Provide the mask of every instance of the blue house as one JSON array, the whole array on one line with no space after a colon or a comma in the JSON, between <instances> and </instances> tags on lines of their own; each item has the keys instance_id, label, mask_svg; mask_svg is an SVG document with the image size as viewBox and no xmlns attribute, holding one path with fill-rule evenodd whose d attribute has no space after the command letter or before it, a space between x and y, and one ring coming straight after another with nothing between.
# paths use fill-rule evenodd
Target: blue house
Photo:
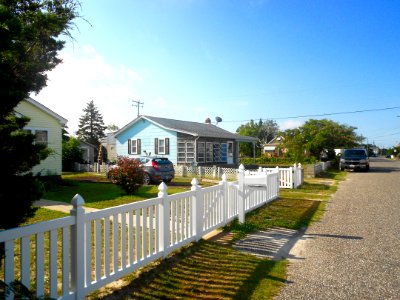
<instances>
[{"instance_id":1,"label":"blue house","mask_svg":"<svg viewBox=\"0 0 400 300\"><path fill-rule=\"evenodd\" d=\"M115 133L116 147L117 156L134 156L153 155L167 157L176 165L187 165L191 164L206 165L237 164L239 160L239 142L253 143L253 150L258 138L238 135L225 130L213 124L207 119L205 123L201 123L148 116L139 116Z\"/></svg>"}]
</instances>

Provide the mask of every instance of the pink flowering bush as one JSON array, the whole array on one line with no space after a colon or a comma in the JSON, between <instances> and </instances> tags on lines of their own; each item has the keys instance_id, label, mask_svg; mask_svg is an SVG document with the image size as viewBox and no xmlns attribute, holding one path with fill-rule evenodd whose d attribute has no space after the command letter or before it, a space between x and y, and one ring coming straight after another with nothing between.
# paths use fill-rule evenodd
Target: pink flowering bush
<instances>
[{"instance_id":1,"label":"pink flowering bush","mask_svg":"<svg viewBox=\"0 0 400 300\"><path fill-rule=\"evenodd\" d=\"M144 177L144 171L139 161L128 157L118 157L117 164L108 171L108 178L114 183L118 185L128 194L133 194L143 185Z\"/></svg>"}]
</instances>

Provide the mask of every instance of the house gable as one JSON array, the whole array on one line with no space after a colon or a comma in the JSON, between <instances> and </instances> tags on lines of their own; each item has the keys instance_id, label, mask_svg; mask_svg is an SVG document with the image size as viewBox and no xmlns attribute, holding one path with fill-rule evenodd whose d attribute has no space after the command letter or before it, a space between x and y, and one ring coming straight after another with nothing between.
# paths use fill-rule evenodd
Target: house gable
<instances>
[{"instance_id":1,"label":"house gable","mask_svg":"<svg viewBox=\"0 0 400 300\"><path fill-rule=\"evenodd\" d=\"M155 155L155 143L156 139L161 140L169 139L169 154L159 153L157 155L162 156L168 156L174 164L176 163L177 149L177 133L166 129L145 119L141 119L140 121L132 124L131 127L127 128L115 136L116 140L116 147L118 156L132 156L132 157L140 155ZM133 140L140 140L140 153L130 153L128 143Z\"/></svg>"},{"instance_id":2,"label":"house gable","mask_svg":"<svg viewBox=\"0 0 400 300\"><path fill-rule=\"evenodd\" d=\"M27 100L21 101L14 110L18 115L25 116L31 119L24 129L29 130L33 133L37 131L43 131L47 132L47 144L48 148L52 149L53 153L39 164L32 168L32 173L35 175L61 175L62 169L62 131L63 127L68 121L36 101L31 98Z\"/></svg>"},{"instance_id":3,"label":"house gable","mask_svg":"<svg viewBox=\"0 0 400 300\"><path fill-rule=\"evenodd\" d=\"M82 151L82 159L84 163L88 163L91 164L95 162L96 162L95 153L96 146L93 145L87 142L79 140L80 144L79 147Z\"/></svg>"}]
</instances>

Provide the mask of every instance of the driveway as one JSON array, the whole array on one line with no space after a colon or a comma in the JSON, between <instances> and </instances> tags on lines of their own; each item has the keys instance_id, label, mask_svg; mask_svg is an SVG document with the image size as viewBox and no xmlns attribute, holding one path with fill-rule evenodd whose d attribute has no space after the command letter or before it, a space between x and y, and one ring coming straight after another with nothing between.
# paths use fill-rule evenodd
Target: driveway
<instances>
[{"instance_id":1,"label":"driveway","mask_svg":"<svg viewBox=\"0 0 400 300\"><path fill-rule=\"evenodd\" d=\"M340 183L338 190L326 207L326 211L322 219L308 228L305 233L291 250L287 282L282 291L275 299L380 299L400 299L400 161L393 161L382 158L374 158L371 162L371 172L349 172L346 180Z\"/></svg>"}]
</instances>

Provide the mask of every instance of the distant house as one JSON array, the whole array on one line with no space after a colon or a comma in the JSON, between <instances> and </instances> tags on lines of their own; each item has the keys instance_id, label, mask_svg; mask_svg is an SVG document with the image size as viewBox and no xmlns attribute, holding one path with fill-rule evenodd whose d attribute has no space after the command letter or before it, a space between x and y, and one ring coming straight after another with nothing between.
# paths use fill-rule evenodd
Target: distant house
<instances>
[{"instance_id":1,"label":"distant house","mask_svg":"<svg viewBox=\"0 0 400 300\"><path fill-rule=\"evenodd\" d=\"M32 174L41 176L56 175L61 175L62 169L62 131L67 122L67 120L45 106L30 97L28 99L21 101L14 110L17 115L29 117L31 119L24 129L29 131L36 136L35 143L43 143L47 144L48 148L52 149L53 153L39 164L32 169Z\"/></svg>"},{"instance_id":2,"label":"distant house","mask_svg":"<svg viewBox=\"0 0 400 300\"><path fill-rule=\"evenodd\" d=\"M253 143L253 150L258 139L253 137L243 136L230 132L208 122L202 123L147 116L140 116L115 133L116 147L116 152L118 156L125 156L154 155L167 157L176 165L182 165L195 164L202 165L225 164L238 164L239 158L239 142Z\"/></svg>"},{"instance_id":3,"label":"distant house","mask_svg":"<svg viewBox=\"0 0 400 300\"><path fill-rule=\"evenodd\" d=\"M110 132L112 133L108 133L106 137L105 137L100 141L102 146L105 148L106 152L106 160L109 162L115 162L117 159L116 145L115 132Z\"/></svg>"},{"instance_id":4,"label":"distant house","mask_svg":"<svg viewBox=\"0 0 400 300\"><path fill-rule=\"evenodd\" d=\"M263 153L267 155L275 157L277 156L281 156L285 153L285 149L282 147L283 137L279 136L274 137L271 141L264 145L263 149Z\"/></svg>"},{"instance_id":5,"label":"distant house","mask_svg":"<svg viewBox=\"0 0 400 300\"><path fill-rule=\"evenodd\" d=\"M79 147L82 151L82 162L92 164L97 161L97 157L95 157L96 148L98 148L95 146L87 142L79 140L80 144Z\"/></svg>"}]
</instances>

